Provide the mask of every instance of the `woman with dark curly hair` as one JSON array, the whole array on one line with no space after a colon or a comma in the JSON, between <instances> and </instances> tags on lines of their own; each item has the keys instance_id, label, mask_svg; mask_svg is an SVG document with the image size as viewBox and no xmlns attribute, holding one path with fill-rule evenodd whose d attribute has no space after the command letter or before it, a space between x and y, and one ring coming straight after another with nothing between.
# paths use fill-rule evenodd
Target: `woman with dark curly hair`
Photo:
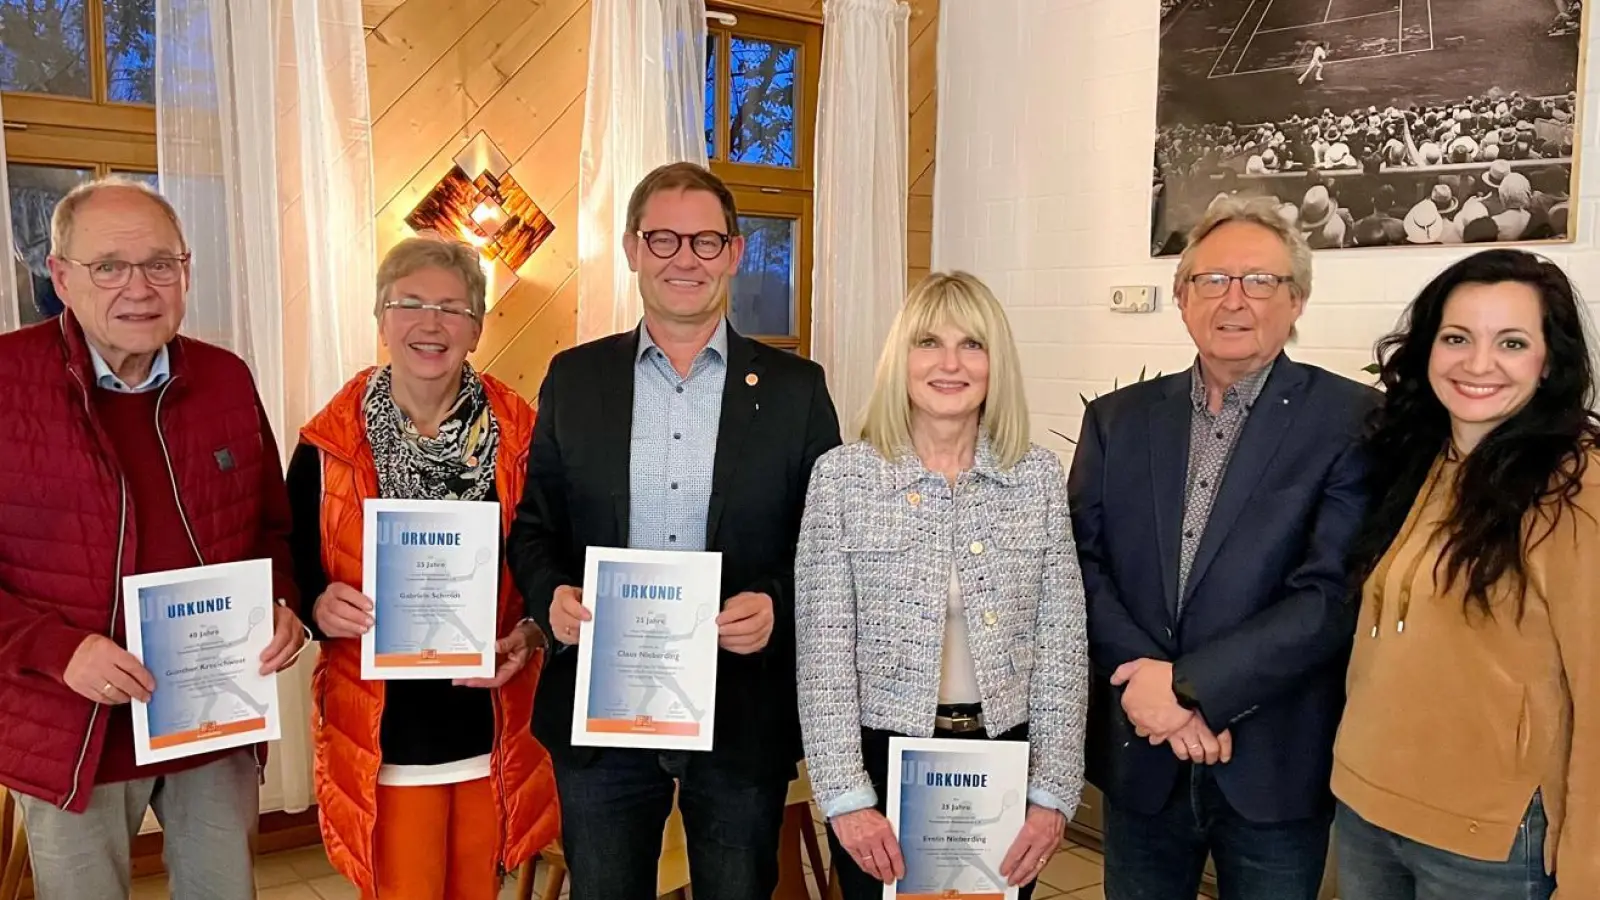
<instances>
[{"instance_id":1,"label":"woman with dark curly hair","mask_svg":"<svg viewBox=\"0 0 1600 900\"><path fill-rule=\"evenodd\" d=\"M1336 821L1340 894L1346 900L1551 898L1559 882L1561 900L1600 897L1600 464L1600 421L1590 410L1595 397L1589 349L1574 287L1559 267L1527 252L1493 249L1461 260L1434 279L1413 302L1400 329L1377 343L1386 402L1376 414L1370 442L1373 506L1351 562L1362 605L1347 682L1349 698L1337 740L1332 788L1340 801Z\"/></svg>"}]
</instances>

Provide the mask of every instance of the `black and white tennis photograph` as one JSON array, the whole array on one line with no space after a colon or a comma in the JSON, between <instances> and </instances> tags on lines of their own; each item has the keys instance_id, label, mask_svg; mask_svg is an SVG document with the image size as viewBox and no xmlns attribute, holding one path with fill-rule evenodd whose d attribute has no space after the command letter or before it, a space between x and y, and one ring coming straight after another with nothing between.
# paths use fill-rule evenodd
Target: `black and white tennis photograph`
<instances>
[{"instance_id":1,"label":"black and white tennis photograph","mask_svg":"<svg viewBox=\"0 0 1600 900\"><path fill-rule=\"evenodd\" d=\"M1241 193L1273 196L1315 249L1573 240L1570 206L1577 175L1584 35L1583 0L1163 0L1152 199L1152 256L1180 255L1188 232L1219 194Z\"/></svg>"}]
</instances>

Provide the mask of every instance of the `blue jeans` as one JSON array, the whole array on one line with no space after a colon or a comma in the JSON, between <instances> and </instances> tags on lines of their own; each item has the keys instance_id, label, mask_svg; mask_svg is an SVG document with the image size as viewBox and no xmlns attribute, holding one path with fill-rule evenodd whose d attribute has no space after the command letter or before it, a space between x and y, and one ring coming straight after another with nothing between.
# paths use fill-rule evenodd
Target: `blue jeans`
<instances>
[{"instance_id":1,"label":"blue jeans","mask_svg":"<svg viewBox=\"0 0 1600 900\"><path fill-rule=\"evenodd\" d=\"M1507 860L1492 862L1477 860L1410 840L1367 822L1347 806L1339 804L1336 815L1338 883L1342 900L1455 900L1469 897L1473 900L1550 900L1557 883L1545 872L1544 849L1547 822L1540 795L1535 793Z\"/></svg>"},{"instance_id":2,"label":"blue jeans","mask_svg":"<svg viewBox=\"0 0 1600 900\"><path fill-rule=\"evenodd\" d=\"M1325 869L1331 816L1277 823L1257 823L1244 819L1228 802L1207 767L1187 765L1164 809L1150 817L1107 803L1105 813L1105 895L1108 900L1190 900L1196 896L1209 853L1214 861L1222 900L1317 900Z\"/></svg>"},{"instance_id":3,"label":"blue jeans","mask_svg":"<svg viewBox=\"0 0 1600 900\"><path fill-rule=\"evenodd\" d=\"M744 900L771 896L779 880L779 840L789 779L779 777L760 778L729 770L704 753L604 748L589 766L556 765L555 772L561 808L563 849L571 878L571 900L655 900L663 831L671 811L675 780L686 837L690 874L696 900Z\"/></svg>"}]
</instances>

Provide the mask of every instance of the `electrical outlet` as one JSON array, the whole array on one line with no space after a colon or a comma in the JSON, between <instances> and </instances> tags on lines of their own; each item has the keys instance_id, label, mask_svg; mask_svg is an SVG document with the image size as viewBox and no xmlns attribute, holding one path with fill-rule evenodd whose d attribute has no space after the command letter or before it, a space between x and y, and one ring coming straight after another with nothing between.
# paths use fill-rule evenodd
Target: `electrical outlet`
<instances>
[{"instance_id":1,"label":"electrical outlet","mask_svg":"<svg viewBox=\"0 0 1600 900\"><path fill-rule=\"evenodd\" d=\"M1132 313L1154 312L1157 305L1157 288L1153 286L1118 286L1112 288L1110 308L1115 312Z\"/></svg>"}]
</instances>

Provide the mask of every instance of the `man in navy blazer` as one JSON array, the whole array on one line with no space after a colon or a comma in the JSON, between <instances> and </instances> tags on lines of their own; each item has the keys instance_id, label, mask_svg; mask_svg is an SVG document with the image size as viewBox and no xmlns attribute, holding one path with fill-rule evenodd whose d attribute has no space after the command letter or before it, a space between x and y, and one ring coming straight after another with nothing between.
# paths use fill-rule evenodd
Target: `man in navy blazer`
<instances>
[{"instance_id":1,"label":"man in navy blazer","mask_svg":"<svg viewBox=\"0 0 1600 900\"><path fill-rule=\"evenodd\" d=\"M1347 587L1345 557L1365 507L1361 433L1378 394L1369 387L1289 359L1283 352L1311 291L1311 253L1299 231L1279 218L1273 201L1222 197L1192 234L1179 266L1174 293L1198 354L1191 370L1120 389L1089 404L1070 474L1071 508L1087 597L1093 674L1088 751L1089 779L1104 792L1107 900L1187 900L1195 896L1208 853L1214 857L1223 900L1315 900L1323 877L1332 807L1328 781L1356 612Z\"/></svg>"}]
</instances>

